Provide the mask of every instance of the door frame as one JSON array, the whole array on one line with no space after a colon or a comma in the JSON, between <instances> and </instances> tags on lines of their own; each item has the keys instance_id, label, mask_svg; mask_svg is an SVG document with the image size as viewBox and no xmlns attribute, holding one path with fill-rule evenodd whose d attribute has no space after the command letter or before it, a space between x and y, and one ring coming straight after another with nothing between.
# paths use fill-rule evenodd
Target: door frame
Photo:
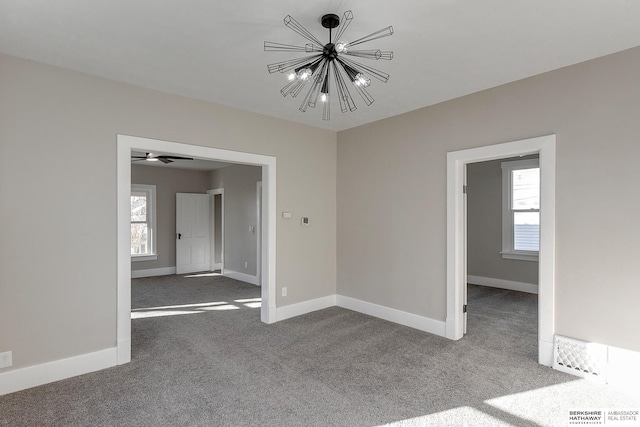
<instances>
[{"instance_id":1,"label":"door frame","mask_svg":"<svg viewBox=\"0 0 640 427\"><path fill-rule=\"evenodd\" d=\"M463 192L466 164L539 153L540 172L540 241L539 264L538 307L538 363L551 367L553 358L554 314L555 302L555 211L556 151L556 134L452 152L447 153L447 302L446 337L455 340L463 338L464 319L463 315L464 295L467 280L465 276L466 266L466 205Z\"/></svg>"},{"instance_id":2,"label":"door frame","mask_svg":"<svg viewBox=\"0 0 640 427\"><path fill-rule=\"evenodd\" d=\"M220 265L221 274L224 275L224 188L209 189L206 193L210 195L211 206L210 219L211 233L210 231L211 239L211 270L213 271L216 265L215 260L215 241L216 237L215 230L215 196L220 194L221 208L221 213L220 217L221 223L221 234L220 238L221 242Z\"/></svg>"},{"instance_id":3,"label":"door frame","mask_svg":"<svg viewBox=\"0 0 640 427\"><path fill-rule=\"evenodd\" d=\"M257 282L258 286L262 286L261 276L262 278L261 272L262 256L260 248L261 248L261 237L262 223L261 219L262 209L262 181L258 181L256 184L256 204L257 208L256 239L257 248L256 253L256 270Z\"/></svg>"},{"instance_id":4,"label":"door frame","mask_svg":"<svg viewBox=\"0 0 640 427\"><path fill-rule=\"evenodd\" d=\"M117 278L116 299L117 309L116 332L117 364L128 363L131 359L131 277L130 232L131 151L156 152L215 161L221 161L262 167L262 199L263 203L262 218L262 261L261 272L262 282L261 295L262 299L261 312L261 322L273 324L276 320L276 300L275 296L276 272L276 158L272 156L262 155L146 138L117 134L117 206L116 227Z\"/></svg>"}]
</instances>

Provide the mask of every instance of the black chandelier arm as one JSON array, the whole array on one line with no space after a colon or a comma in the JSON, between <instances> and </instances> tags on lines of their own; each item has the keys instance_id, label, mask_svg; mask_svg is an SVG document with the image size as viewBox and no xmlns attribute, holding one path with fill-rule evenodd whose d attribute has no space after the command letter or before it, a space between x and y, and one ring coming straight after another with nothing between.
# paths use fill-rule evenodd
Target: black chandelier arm
<instances>
[{"instance_id":1,"label":"black chandelier arm","mask_svg":"<svg viewBox=\"0 0 640 427\"><path fill-rule=\"evenodd\" d=\"M354 41L350 42L347 46L353 46L374 40L386 37L393 35L394 31L392 26L389 26Z\"/></svg>"},{"instance_id":2,"label":"black chandelier arm","mask_svg":"<svg viewBox=\"0 0 640 427\"><path fill-rule=\"evenodd\" d=\"M378 50L350 50L346 52L343 52L343 55L347 55L352 56L369 59L379 60L381 59L385 60L389 60L393 59L393 51L382 51Z\"/></svg>"},{"instance_id":3,"label":"black chandelier arm","mask_svg":"<svg viewBox=\"0 0 640 427\"><path fill-rule=\"evenodd\" d=\"M326 86L325 82L327 81L329 65L329 61L324 61L313 77L313 84L303 102L299 110L305 113L307 106L315 108L319 97L321 92L326 94L328 97L328 91L326 91Z\"/></svg>"},{"instance_id":4,"label":"black chandelier arm","mask_svg":"<svg viewBox=\"0 0 640 427\"><path fill-rule=\"evenodd\" d=\"M348 86L340 70L342 68L343 72L347 73L346 72L340 63L341 62L333 61L334 65L333 69L334 73L334 78L336 85L336 89L340 106L342 113L349 111L355 111L357 108L349 91Z\"/></svg>"},{"instance_id":5,"label":"black chandelier arm","mask_svg":"<svg viewBox=\"0 0 640 427\"><path fill-rule=\"evenodd\" d=\"M337 59L335 60L354 69L360 72L362 72L383 82L387 83L390 77L390 75L374 68L342 57Z\"/></svg>"},{"instance_id":6,"label":"black chandelier arm","mask_svg":"<svg viewBox=\"0 0 640 427\"><path fill-rule=\"evenodd\" d=\"M321 91L327 94L327 97L330 92L330 82L329 76L331 72L332 67L335 68L335 65L332 65L332 61L327 62L326 73L324 77ZM330 121L330 103L331 105L330 99L326 99L326 100L323 104L323 120Z\"/></svg>"},{"instance_id":7,"label":"black chandelier arm","mask_svg":"<svg viewBox=\"0 0 640 427\"><path fill-rule=\"evenodd\" d=\"M340 40L340 39L350 24L353 19L353 15L352 11L349 10L344 13L337 31L335 38L336 41Z\"/></svg>"},{"instance_id":8,"label":"black chandelier arm","mask_svg":"<svg viewBox=\"0 0 640 427\"><path fill-rule=\"evenodd\" d=\"M284 73L288 71L293 70L300 66L312 63L319 58L321 59L323 55L314 55L301 58L293 59L279 62L267 65L269 73L273 73L277 72Z\"/></svg>"},{"instance_id":9,"label":"black chandelier arm","mask_svg":"<svg viewBox=\"0 0 640 427\"><path fill-rule=\"evenodd\" d=\"M320 76L322 69L312 78L313 82L309 90L303 100L299 108L300 112L306 112L307 108L310 107L315 108L317 100L317 98L319 95L322 78Z\"/></svg>"},{"instance_id":10,"label":"black chandelier arm","mask_svg":"<svg viewBox=\"0 0 640 427\"><path fill-rule=\"evenodd\" d=\"M284 19L284 24L289 28L305 38L315 44L319 46L323 46L323 43L319 41L316 37L299 23L295 19L288 14Z\"/></svg>"},{"instance_id":11,"label":"black chandelier arm","mask_svg":"<svg viewBox=\"0 0 640 427\"><path fill-rule=\"evenodd\" d=\"M264 41L264 51L270 51L277 52L275 51L284 52L304 52L308 53L315 52L322 52L323 48L322 46L318 46L314 44L309 43L304 46L291 45L273 42Z\"/></svg>"}]
</instances>

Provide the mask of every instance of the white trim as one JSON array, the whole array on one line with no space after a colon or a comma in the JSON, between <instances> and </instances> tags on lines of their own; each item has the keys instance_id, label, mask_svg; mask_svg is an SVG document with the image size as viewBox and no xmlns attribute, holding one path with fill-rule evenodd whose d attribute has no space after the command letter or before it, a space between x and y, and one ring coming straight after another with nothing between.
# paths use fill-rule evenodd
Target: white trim
<instances>
[{"instance_id":1,"label":"white trim","mask_svg":"<svg viewBox=\"0 0 640 427\"><path fill-rule=\"evenodd\" d=\"M331 307L336 306L336 294L319 298L277 308L277 321L281 321L287 319Z\"/></svg>"},{"instance_id":2,"label":"white trim","mask_svg":"<svg viewBox=\"0 0 640 427\"><path fill-rule=\"evenodd\" d=\"M149 261L156 261L157 259L157 255L142 255L132 254L131 256L131 260L132 262Z\"/></svg>"},{"instance_id":3,"label":"white trim","mask_svg":"<svg viewBox=\"0 0 640 427\"><path fill-rule=\"evenodd\" d=\"M539 262L538 252L514 251L504 251L500 253L503 259L509 259L527 261L532 261Z\"/></svg>"},{"instance_id":4,"label":"white trim","mask_svg":"<svg viewBox=\"0 0 640 427\"><path fill-rule=\"evenodd\" d=\"M512 189L513 185L513 171L515 170L539 168L539 162L538 158L521 160L513 160L501 162L502 178L502 251L500 252L503 259L510 259L530 261L538 261L538 251L523 251L514 249L514 211L518 211L513 208L513 193ZM539 209L535 210L531 210L531 212L539 212Z\"/></svg>"},{"instance_id":5,"label":"white trim","mask_svg":"<svg viewBox=\"0 0 640 427\"><path fill-rule=\"evenodd\" d=\"M5 372L0 374L0 396L6 394L80 375L116 366L117 362L117 349L114 347L108 349L36 365Z\"/></svg>"},{"instance_id":6,"label":"white trim","mask_svg":"<svg viewBox=\"0 0 640 427\"><path fill-rule=\"evenodd\" d=\"M481 276L467 275L467 283L477 285L497 288L517 291L535 294L538 294L538 285L522 282L501 279L482 277Z\"/></svg>"},{"instance_id":7,"label":"white trim","mask_svg":"<svg viewBox=\"0 0 640 427\"><path fill-rule=\"evenodd\" d=\"M422 316L379 305L367 302L344 296L337 295L336 300L338 306L351 310L396 323L426 332L440 336L445 336L446 328L445 322Z\"/></svg>"},{"instance_id":8,"label":"white trim","mask_svg":"<svg viewBox=\"0 0 640 427\"><path fill-rule=\"evenodd\" d=\"M633 390L637 393L637 388L640 383L640 352L609 346L608 349L608 358L607 381L610 384Z\"/></svg>"},{"instance_id":9,"label":"white trim","mask_svg":"<svg viewBox=\"0 0 640 427\"><path fill-rule=\"evenodd\" d=\"M225 268L223 272L222 270L222 275L233 279L248 283L255 285L259 285L259 281L257 276L231 270Z\"/></svg>"},{"instance_id":10,"label":"white trim","mask_svg":"<svg viewBox=\"0 0 640 427\"><path fill-rule=\"evenodd\" d=\"M139 278L160 276L171 275L176 275L176 266L172 267L168 267L150 269L134 270L131 271L131 278Z\"/></svg>"},{"instance_id":11,"label":"white trim","mask_svg":"<svg viewBox=\"0 0 640 427\"><path fill-rule=\"evenodd\" d=\"M211 238L210 271L219 270L224 270L224 230L225 226L224 221L224 188L217 188L206 191L210 196L212 202L210 215L211 223ZM214 200L216 195L221 195L221 246L220 263L215 263L215 204Z\"/></svg>"},{"instance_id":12,"label":"white trim","mask_svg":"<svg viewBox=\"0 0 640 427\"><path fill-rule=\"evenodd\" d=\"M156 199L156 185L138 184L131 183L131 192L142 192L146 194L147 202L147 221L141 222L142 223L147 223L150 247L150 253L137 255L131 254L132 262L142 261L157 260L157 221L156 208L157 204Z\"/></svg>"},{"instance_id":13,"label":"white trim","mask_svg":"<svg viewBox=\"0 0 640 427\"><path fill-rule=\"evenodd\" d=\"M257 209L256 224L256 233L255 231L256 239L256 273L258 284L259 286L261 282L260 278L261 270L261 258L262 253L261 248L261 213L262 185L262 181L258 181L256 184L256 205Z\"/></svg>"},{"instance_id":14,"label":"white trim","mask_svg":"<svg viewBox=\"0 0 640 427\"><path fill-rule=\"evenodd\" d=\"M464 320L462 308L466 286L465 262L466 246L466 236L464 220L466 211L463 194L464 174L467 164L482 161L539 153L541 179L540 204L540 229L538 321L539 341L539 363L549 366L553 356L553 351L548 355L543 353L553 349L555 288L555 187L556 165L556 135L548 135L540 137L447 153L447 305L446 336L451 339L460 339L463 335Z\"/></svg>"},{"instance_id":15,"label":"white trim","mask_svg":"<svg viewBox=\"0 0 640 427\"><path fill-rule=\"evenodd\" d=\"M262 286L261 322L272 323L276 321L276 186L276 157L220 149L124 135L117 135L117 295L116 341L118 346L118 364L130 362L131 318L131 270L130 247L130 222L131 151L156 152L197 158L201 159L251 165L262 166L263 197L262 224L262 248L263 260L261 268Z\"/></svg>"}]
</instances>

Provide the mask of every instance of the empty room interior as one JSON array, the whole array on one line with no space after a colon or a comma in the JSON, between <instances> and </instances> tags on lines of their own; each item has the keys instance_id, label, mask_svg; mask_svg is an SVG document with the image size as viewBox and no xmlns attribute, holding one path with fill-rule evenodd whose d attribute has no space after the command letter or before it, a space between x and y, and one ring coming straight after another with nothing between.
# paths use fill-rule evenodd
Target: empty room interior
<instances>
[{"instance_id":1,"label":"empty room interior","mask_svg":"<svg viewBox=\"0 0 640 427\"><path fill-rule=\"evenodd\" d=\"M352 426L633 424L640 423L640 283L633 268L640 256L640 228L637 224L640 145L640 3L618 0L511 2L430 1L405 3L336 1L214 2L8 2L0 7L0 425L321 425Z\"/></svg>"}]
</instances>

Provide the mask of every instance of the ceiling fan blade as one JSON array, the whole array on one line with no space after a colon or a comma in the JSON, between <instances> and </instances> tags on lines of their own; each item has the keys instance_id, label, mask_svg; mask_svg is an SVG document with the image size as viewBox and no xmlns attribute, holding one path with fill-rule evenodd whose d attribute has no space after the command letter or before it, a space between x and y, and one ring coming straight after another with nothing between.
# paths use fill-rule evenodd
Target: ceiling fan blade
<instances>
[{"instance_id":1,"label":"ceiling fan blade","mask_svg":"<svg viewBox=\"0 0 640 427\"><path fill-rule=\"evenodd\" d=\"M183 160L193 160L193 158L184 157L176 156L159 156L159 158L171 159L176 160L174 159Z\"/></svg>"},{"instance_id":2,"label":"ceiling fan blade","mask_svg":"<svg viewBox=\"0 0 640 427\"><path fill-rule=\"evenodd\" d=\"M132 158L132 162L135 162L146 161L146 158Z\"/></svg>"},{"instance_id":3,"label":"ceiling fan blade","mask_svg":"<svg viewBox=\"0 0 640 427\"><path fill-rule=\"evenodd\" d=\"M169 159L164 156L161 156L157 157L161 162L165 164L172 163L173 161Z\"/></svg>"},{"instance_id":4,"label":"ceiling fan blade","mask_svg":"<svg viewBox=\"0 0 640 427\"><path fill-rule=\"evenodd\" d=\"M132 159L140 159L144 160L148 157L144 156L131 156Z\"/></svg>"}]
</instances>

